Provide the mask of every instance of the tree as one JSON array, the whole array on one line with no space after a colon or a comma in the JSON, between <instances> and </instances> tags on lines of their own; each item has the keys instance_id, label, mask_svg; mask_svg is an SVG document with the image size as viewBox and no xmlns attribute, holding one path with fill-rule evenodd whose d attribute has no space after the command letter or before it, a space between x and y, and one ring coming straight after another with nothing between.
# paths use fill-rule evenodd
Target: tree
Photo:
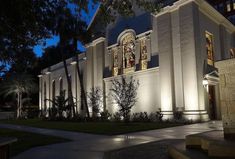
<instances>
[{"instance_id":1,"label":"tree","mask_svg":"<svg viewBox=\"0 0 235 159\"><path fill-rule=\"evenodd\" d=\"M94 87L96 88L91 88L91 90L88 94L87 96L88 98L89 103L88 101L89 106L92 108L92 115L93 117L97 117L97 116L100 111L101 105L102 107L103 99L103 93L99 87Z\"/></svg>"},{"instance_id":2,"label":"tree","mask_svg":"<svg viewBox=\"0 0 235 159\"><path fill-rule=\"evenodd\" d=\"M17 75L12 75L12 76L1 83L1 94L2 94L6 97L10 95L14 95L16 98L17 103L16 116L18 118L22 117L22 108L23 104L22 103L24 95L26 95L35 91L37 91L38 86L37 85L32 77L32 76L25 74L15 74Z\"/></svg>"},{"instance_id":3,"label":"tree","mask_svg":"<svg viewBox=\"0 0 235 159\"><path fill-rule=\"evenodd\" d=\"M0 62L6 62L12 60L13 56L17 54L18 50L24 48L31 47L38 43L38 42L44 38L47 38L51 36L51 29L53 25L53 20L55 16L55 10L58 4L57 0L53 1L49 0L38 1L36 0L20 0L22 1L14 0L9 0L5 1L0 1L0 24L1 22L0 31Z\"/></svg>"},{"instance_id":4,"label":"tree","mask_svg":"<svg viewBox=\"0 0 235 159\"><path fill-rule=\"evenodd\" d=\"M25 49L18 50L18 53L14 55L13 59L10 64L11 64L11 68L10 66L8 73L19 73L17 74L24 73L29 73L33 72L34 67L35 69L37 59L35 54L34 54L32 49L31 49L23 48Z\"/></svg>"},{"instance_id":5,"label":"tree","mask_svg":"<svg viewBox=\"0 0 235 159\"><path fill-rule=\"evenodd\" d=\"M119 111L123 117L125 122L129 122L130 118L130 115L132 107L134 106L137 101L137 91L139 86L139 82L135 80L132 76L128 79L126 77L122 76L120 80L119 79L115 79L111 81L112 85L110 90L111 92L111 96L115 103L116 104L118 105L119 109Z\"/></svg>"}]
</instances>

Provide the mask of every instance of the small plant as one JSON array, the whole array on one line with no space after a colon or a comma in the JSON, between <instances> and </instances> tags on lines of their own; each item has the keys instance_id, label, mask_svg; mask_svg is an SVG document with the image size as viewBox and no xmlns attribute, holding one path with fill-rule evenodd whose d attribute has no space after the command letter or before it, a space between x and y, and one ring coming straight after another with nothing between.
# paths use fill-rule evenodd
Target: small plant
<instances>
[{"instance_id":1,"label":"small plant","mask_svg":"<svg viewBox=\"0 0 235 159\"><path fill-rule=\"evenodd\" d=\"M156 117L159 122L162 122L163 120L163 114L161 110L161 108L159 108L159 109L156 113Z\"/></svg>"},{"instance_id":2,"label":"small plant","mask_svg":"<svg viewBox=\"0 0 235 159\"><path fill-rule=\"evenodd\" d=\"M58 118L62 118L66 117L67 112L69 111L68 98L65 98L65 91L61 91L59 96L56 96L53 100L47 99L45 99L52 103L52 107L49 110L49 117L52 119L54 119L58 117Z\"/></svg>"},{"instance_id":3,"label":"small plant","mask_svg":"<svg viewBox=\"0 0 235 159\"><path fill-rule=\"evenodd\" d=\"M91 91L87 94L88 100L88 104L92 109L92 117L95 118L97 117L100 111L101 106L102 108L103 98L103 94L102 90L98 87L94 87L96 88L91 88Z\"/></svg>"},{"instance_id":4,"label":"small plant","mask_svg":"<svg viewBox=\"0 0 235 159\"><path fill-rule=\"evenodd\" d=\"M113 114L113 121L118 122L120 122L122 118L122 116L119 112L115 112L117 113Z\"/></svg>"},{"instance_id":5,"label":"small plant","mask_svg":"<svg viewBox=\"0 0 235 159\"><path fill-rule=\"evenodd\" d=\"M183 118L183 111L182 111L178 108L177 107L175 112L174 110L173 116L174 114L174 119L178 121L182 120Z\"/></svg>"},{"instance_id":6,"label":"small plant","mask_svg":"<svg viewBox=\"0 0 235 159\"><path fill-rule=\"evenodd\" d=\"M156 122L157 121L156 114L154 113L150 113L149 116L149 121L152 122Z\"/></svg>"},{"instance_id":7,"label":"small plant","mask_svg":"<svg viewBox=\"0 0 235 159\"><path fill-rule=\"evenodd\" d=\"M149 120L150 122L149 117L147 112L141 112L137 113L133 113L132 117L132 121L135 122L149 122Z\"/></svg>"},{"instance_id":8,"label":"small plant","mask_svg":"<svg viewBox=\"0 0 235 159\"><path fill-rule=\"evenodd\" d=\"M101 115L101 120L104 121L108 121L110 119L112 115L107 111L109 110L105 110L99 114Z\"/></svg>"}]
</instances>

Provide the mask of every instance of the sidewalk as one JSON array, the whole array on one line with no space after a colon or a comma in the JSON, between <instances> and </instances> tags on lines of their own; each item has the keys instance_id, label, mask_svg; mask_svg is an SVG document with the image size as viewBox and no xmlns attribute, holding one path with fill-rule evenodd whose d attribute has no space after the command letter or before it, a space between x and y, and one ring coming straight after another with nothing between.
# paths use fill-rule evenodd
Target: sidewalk
<instances>
[{"instance_id":1,"label":"sidewalk","mask_svg":"<svg viewBox=\"0 0 235 159\"><path fill-rule=\"evenodd\" d=\"M222 130L222 124L220 120L215 122L211 122L182 126L163 129L138 132L121 135L109 136L99 135L95 135L83 133L72 132L56 130L36 128L29 127L25 126L21 126L5 124L0 124L0 128L6 128L24 131L42 134L61 137L69 139L74 141L64 143L56 144L33 148L18 155L14 159L32 159L32 155L34 159L50 159L54 158L59 159L102 159L104 152L108 151L137 145L154 141L159 141L165 139L183 139L186 135L204 132L214 130Z\"/></svg>"}]
</instances>

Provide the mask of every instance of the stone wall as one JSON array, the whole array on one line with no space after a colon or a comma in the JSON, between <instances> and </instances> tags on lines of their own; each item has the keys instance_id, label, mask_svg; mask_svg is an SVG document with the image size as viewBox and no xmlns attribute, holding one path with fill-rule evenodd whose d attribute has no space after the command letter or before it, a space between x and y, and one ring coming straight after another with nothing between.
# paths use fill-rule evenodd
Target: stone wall
<instances>
[{"instance_id":1,"label":"stone wall","mask_svg":"<svg viewBox=\"0 0 235 159\"><path fill-rule=\"evenodd\" d=\"M235 59L230 59L226 60L220 61L216 63L216 67L219 69L220 83L220 96L222 116L224 130L224 134L225 138L231 138L235 139Z\"/></svg>"}]
</instances>

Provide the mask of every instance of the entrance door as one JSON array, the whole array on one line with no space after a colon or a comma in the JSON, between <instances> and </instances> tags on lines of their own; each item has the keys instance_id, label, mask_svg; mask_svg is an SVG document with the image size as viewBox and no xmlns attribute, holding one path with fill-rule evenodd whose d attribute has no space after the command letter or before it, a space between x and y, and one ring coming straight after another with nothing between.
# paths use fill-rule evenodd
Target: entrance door
<instances>
[{"instance_id":1,"label":"entrance door","mask_svg":"<svg viewBox=\"0 0 235 159\"><path fill-rule=\"evenodd\" d=\"M209 116L211 120L215 120L216 118L216 106L215 91L215 86L211 85L209 85L209 90L208 94L209 100L208 110L209 112Z\"/></svg>"}]
</instances>

